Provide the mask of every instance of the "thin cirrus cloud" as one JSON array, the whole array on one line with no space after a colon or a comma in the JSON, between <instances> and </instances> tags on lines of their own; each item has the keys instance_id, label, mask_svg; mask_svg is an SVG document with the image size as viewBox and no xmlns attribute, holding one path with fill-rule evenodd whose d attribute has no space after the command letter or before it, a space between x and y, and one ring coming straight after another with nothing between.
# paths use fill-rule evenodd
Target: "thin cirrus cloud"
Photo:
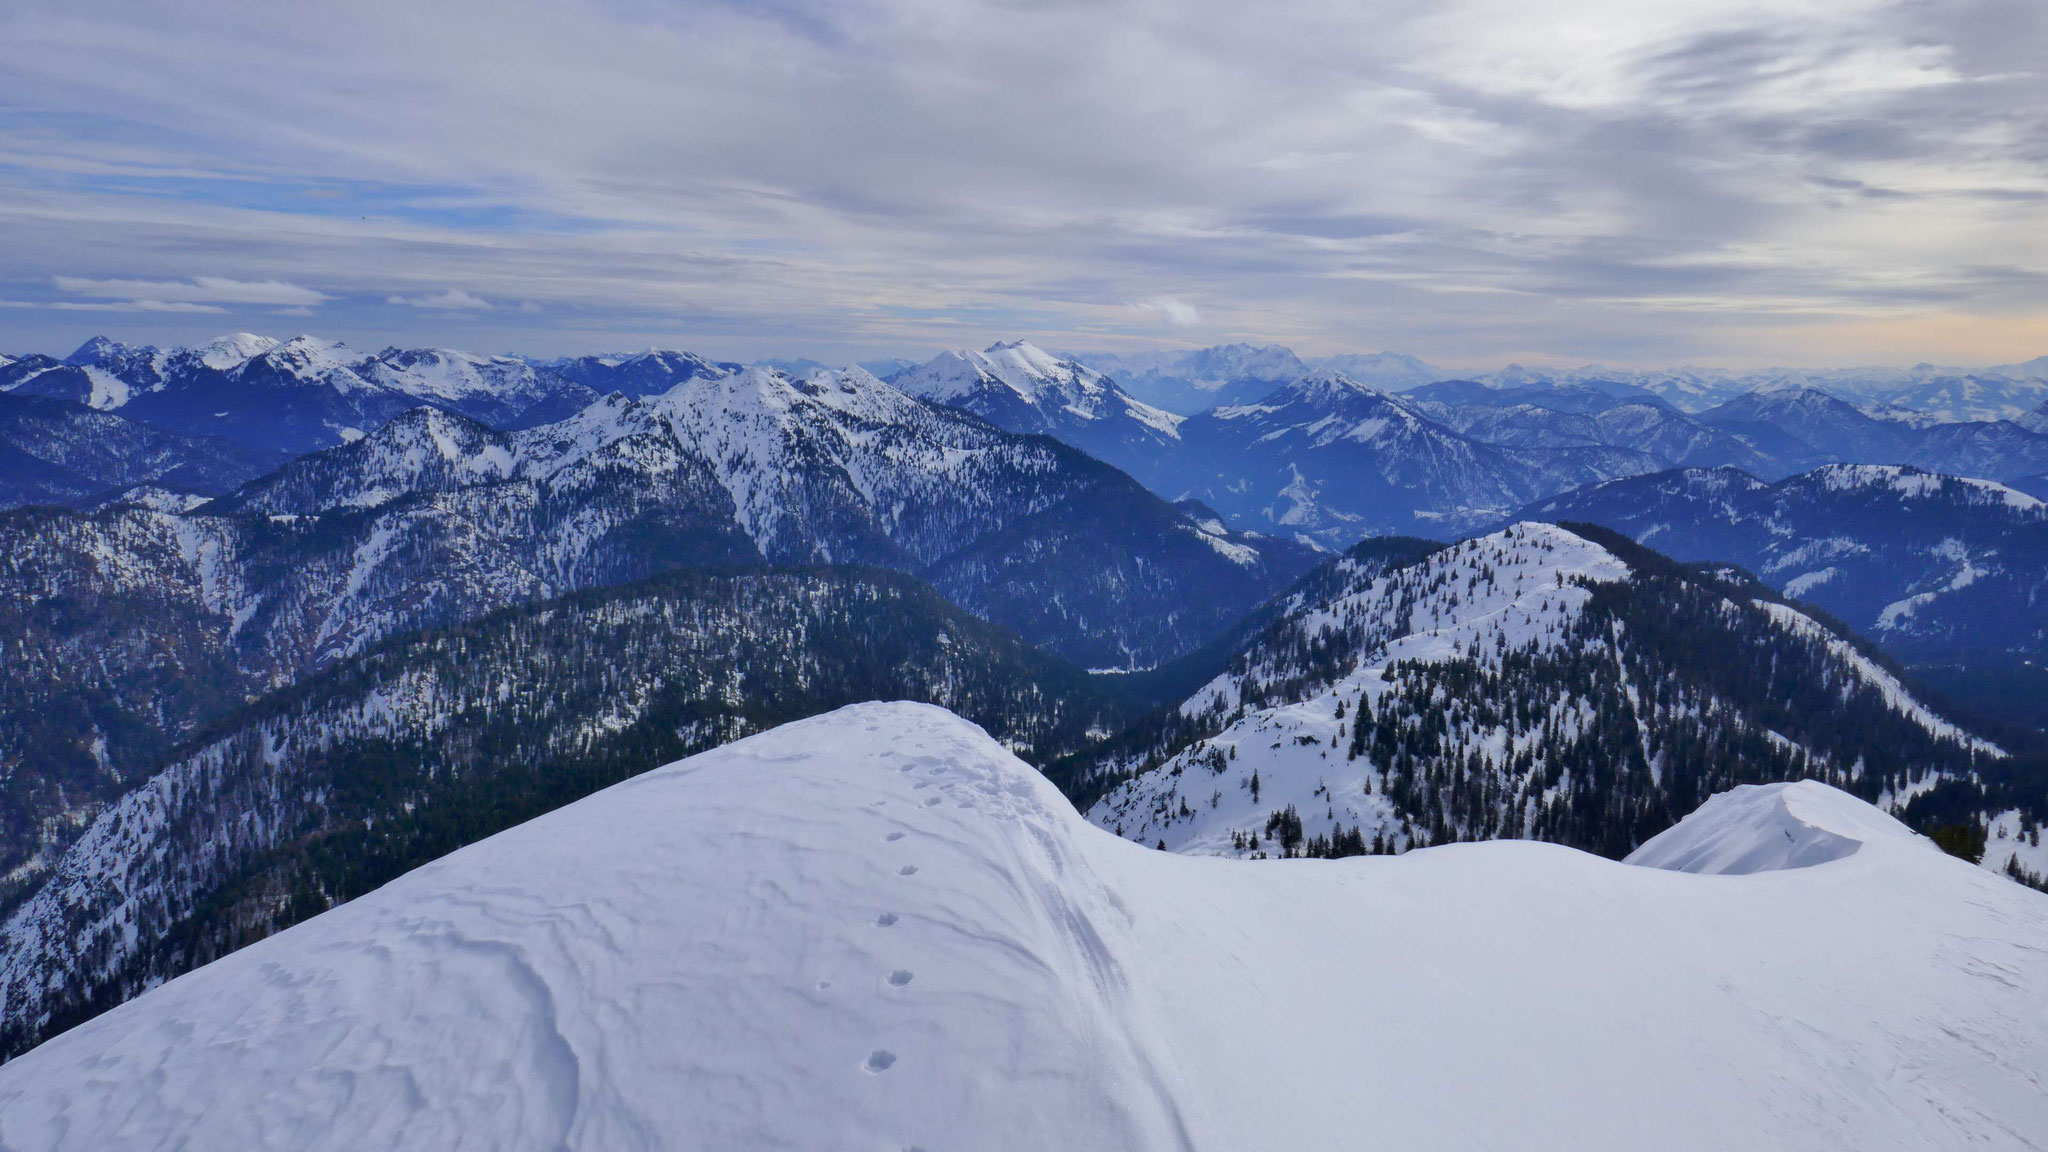
<instances>
[{"instance_id":1,"label":"thin cirrus cloud","mask_svg":"<svg viewBox=\"0 0 2048 1152\"><path fill-rule=\"evenodd\" d=\"M129 279L101 279L62 275L51 278L57 290L69 296L89 299L54 299L47 304L51 310L81 312L130 312L217 315L230 311L225 305L274 305L306 316L312 308L331 299L323 293L278 280L245 281L213 276L199 276L186 280L160 281Z\"/></svg>"},{"instance_id":2,"label":"thin cirrus cloud","mask_svg":"<svg viewBox=\"0 0 2048 1152\"><path fill-rule=\"evenodd\" d=\"M611 0L460 0L402 7L348 0L305 13L245 3L21 0L0 14L0 226L10 238L0 297L223 308L314 307L339 336L400 339L408 333L558 352L681 339L727 355L867 355L1023 335L1066 348L1260 338L1319 352L1393 347L1457 367L1530 356L1626 363L2017 359L2048 349L2048 12L2034 0L1422 0L1048 4L930 0L624 5ZM241 284L321 285L319 302L204 298L195 263ZM0 341L59 340L48 308L0 312ZM57 275L185 288L95 297L52 286Z\"/></svg>"},{"instance_id":3,"label":"thin cirrus cloud","mask_svg":"<svg viewBox=\"0 0 2048 1152\"><path fill-rule=\"evenodd\" d=\"M441 311L486 311L494 306L488 301L461 289L449 289L438 293L418 296L389 295L386 300L386 304Z\"/></svg>"}]
</instances>

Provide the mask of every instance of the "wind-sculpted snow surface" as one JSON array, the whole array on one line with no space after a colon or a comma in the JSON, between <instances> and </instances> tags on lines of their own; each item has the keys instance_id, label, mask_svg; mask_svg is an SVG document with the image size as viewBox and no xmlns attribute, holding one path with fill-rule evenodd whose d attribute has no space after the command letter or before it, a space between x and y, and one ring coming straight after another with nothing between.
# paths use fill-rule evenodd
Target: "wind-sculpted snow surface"
<instances>
[{"instance_id":1,"label":"wind-sculpted snow surface","mask_svg":"<svg viewBox=\"0 0 2048 1152\"><path fill-rule=\"evenodd\" d=\"M1087 827L1050 785L971 726L931 707L877 703L790 725L651 773L461 851L340 909L169 984L0 1068L0 1144L12 1149L232 1148L1112 1148L1793 1149L2040 1148L2047 1126L2048 899L1897 838L1816 866L1744 876L1688 875L1526 842L1461 845L1384 859L1251 864L1150 852ZM1883 825L1853 799L1816 795L1836 836Z\"/></svg>"},{"instance_id":2,"label":"wind-sculpted snow surface","mask_svg":"<svg viewBox=\"0 0 2048 1152\"><path fill-rule=\"evenodd\" d=\"M1875 842L1880 850L1935 851L1933 845L1892 818L1831 787L1808 781L1742 786L1716 796L1672 828L1651 839L1625 859L1628 864L1702 874L1738 875L1811 866L1846 857Z\"/></svg>"}]
</instances>

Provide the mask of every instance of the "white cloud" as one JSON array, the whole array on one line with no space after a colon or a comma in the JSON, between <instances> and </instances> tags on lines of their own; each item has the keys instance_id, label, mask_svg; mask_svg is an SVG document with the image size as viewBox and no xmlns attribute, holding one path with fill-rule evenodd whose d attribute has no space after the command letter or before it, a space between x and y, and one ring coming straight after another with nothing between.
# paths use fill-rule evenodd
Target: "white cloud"
<instances>
[{"instance_id":1,"label":"white cloud","mask_svg":"<svg viewBox=\"0 0 2048 1152\"><path fill-rule=\"evenodd\" d=\"M450 289L436 294L411 297L392 295L387 297L386 303L424 309L458 311L467 310L488 310L493 307L488 301L460 289Z\"/></svg>"},{"instance_id":2,"label":"white cloud","mask_svg":"<svg viewBox=\"0 0 2048 1152\"><path fill-rule=\"evenodd\" d=\"M1197 327L1201 322L1199 313L1195 307L1179 299L1168 296L1158 296L1133 302L1131 306L1154 315L1169 325L1176 328L1189 329Z\"/></svg>"},{"instance_id":3,"label":"white cloud","mask_svg":"<svg viewBox=\"0 0 2048 1152\"><path fill-rule=\"evenodd\" d=\"M156 281L133 279L95 279L57 274L52 280L61 291L82 296L177 303L246 304L311 307L332 299L323 293L279 280L245 281L213 276L198 276L186 281Z\"/></svg>"},{"instance_id":4,"label":"white cloud","mask_svg":"<svg viewBox=\"0 0 2048 1152\"><path fill-rule=\"evenodd\" d=\"M215 305L184 301L167 301L151 299L136 299L116 302L82 302L58 301L49 303L47 307L57 311L132 312L182 313L189 314L225 314L228 309Z\"/></svg>"}]
</instances>

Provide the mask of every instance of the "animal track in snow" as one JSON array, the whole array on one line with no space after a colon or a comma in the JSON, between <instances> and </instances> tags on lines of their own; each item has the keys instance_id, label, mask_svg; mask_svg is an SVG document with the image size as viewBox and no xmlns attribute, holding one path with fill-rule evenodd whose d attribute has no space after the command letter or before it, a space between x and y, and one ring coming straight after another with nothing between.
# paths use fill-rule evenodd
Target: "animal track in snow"
<instances>
[{"instance_id":1,"label":"animal track in snow","mask_svg":"<svg viewBox=\"0 0 2048 1152\"><path fill-rule=\"evenodd\" d=\"M892 912L884 912L879 915L874 922L877 927L889 927L895 925L899 919L898 915Z\"/></svg>"},{"instance_id":2,"label":"animal track in snow","mask_svg":"<svg viewBox=\"0 0 2048 1152\"><path fill-rule=\"evenodd\" d=\"M896 831L888 833L885 837L885 840L891 842L897 841L903 839L906 834L901 831Z\"/></svg>"},{"instance_id":3,"label":"animal track in snow","mask_svg":"<svg viewBox=\"0 0 2048 1152\"><path fill-rule=\"evenodd\" d=\"M886 1071L896 1062L897 1058L894 1054L886 1050L877 1049L871 1052L863 1063L863 1069L872 1074Z\"/></svg>"},{"instance_id":4,"label":"animal track in snow","mask_svg":"<svg viewBox=\"0 0 2048 1152\"><path fill-rule=\"evenodd\" d=\"M908 985L913 979L913 973L908 970L899 969L891 972L887 979L890 986L901 987Z\"/></svg>"},{"instance_id":5,"label":"animal track in snow","mask_svg":"<svg viewBox=\"0 0 2048 1152\"><path fill-rule=\"evenodd\" d=\"M918 866L906 864L899 869L899 875L907 877L915 874L919 871Z\"/></svg>"}]
</instances>

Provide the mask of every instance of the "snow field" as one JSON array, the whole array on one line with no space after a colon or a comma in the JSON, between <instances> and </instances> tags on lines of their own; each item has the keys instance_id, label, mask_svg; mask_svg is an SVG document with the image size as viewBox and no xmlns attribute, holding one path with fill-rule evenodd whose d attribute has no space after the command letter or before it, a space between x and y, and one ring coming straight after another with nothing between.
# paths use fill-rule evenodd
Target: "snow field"
<instances>
[{"instance_id":1,"label":"snow field","mask_svg":"<svg viewBox=\"0 0 2048 1152\"><path fill-rule=\"evenodd\" d=\"M155 990L0 1069L0 1144L10 1148L660 1148L675 1147L1020 1148L1428 1147L1457 1149L2038 1148L2048 1128L2048 898L1944 857L1860 802L1816 785L1735 793L1650 844L1674 859L1767 865L1752 848L1787 833L1859 847L1808 867L1711 876L1614 863L1556 846L1515 842L1457 845L1392 858L1246 863L1152 852L1087 827L1043 779L966 723L928 706L872 703L787 726L648 774L454 854L346 906Z\"/></svg>"}]
</instances>

